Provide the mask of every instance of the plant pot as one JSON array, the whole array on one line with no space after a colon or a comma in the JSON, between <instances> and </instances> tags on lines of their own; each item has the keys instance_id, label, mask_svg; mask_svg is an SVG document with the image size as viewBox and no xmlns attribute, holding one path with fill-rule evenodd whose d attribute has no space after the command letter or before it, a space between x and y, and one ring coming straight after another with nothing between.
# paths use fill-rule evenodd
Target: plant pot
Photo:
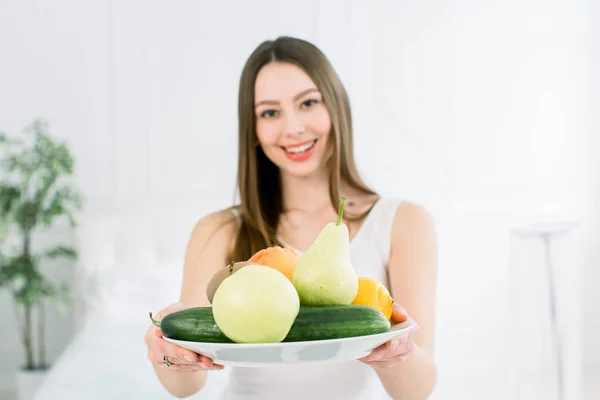
<instances>
[{"instance_id":1,"label":"plant pot","mask_svg":"<svg viewBox=\"0 0 600 400\"><path fill-rule=\"evenodd\" d=\"M22 369L18 370L16 374L16 380L17 400L32 400L37 390L46 376L47 368L41 368L39 369L28 370Z\"/></svg>"}]
</instances>

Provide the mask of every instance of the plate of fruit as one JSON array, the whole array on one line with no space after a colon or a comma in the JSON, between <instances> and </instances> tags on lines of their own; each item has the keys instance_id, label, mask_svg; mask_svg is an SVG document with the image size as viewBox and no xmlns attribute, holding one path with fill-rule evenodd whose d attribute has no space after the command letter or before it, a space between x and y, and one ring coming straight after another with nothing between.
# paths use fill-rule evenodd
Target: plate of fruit
<instances>
[{"instance_id":1,"label":"plate of fruit","mask_svg":"<svg viewBox=\"0 0 600 400\"><path fill-rule=\"evenodd\" d=\"M248 367L294 365L348 361L366 356L377 346L402 335L413 327L413 322L408 320L392 326L391 320L393 300L385 286L370 278L357 276L350 261L349 232L341 220L345 198L342 198L337 221L326 225L308 250L301 256L291 248L269 247L258 252L246 261L232 263L216 273L207 286L207 296L212 306L189 308L172 313L157 321L150 316L153 323L161 329L164 339L205 356L222 365Z\"/></svg>"}]
</instances>

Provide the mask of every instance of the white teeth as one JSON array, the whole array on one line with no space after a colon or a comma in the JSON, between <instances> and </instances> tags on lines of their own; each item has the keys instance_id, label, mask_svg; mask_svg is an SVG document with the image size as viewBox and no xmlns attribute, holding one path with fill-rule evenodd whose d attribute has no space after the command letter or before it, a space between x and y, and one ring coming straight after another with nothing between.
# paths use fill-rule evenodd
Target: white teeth
<instances>
[{"instance_id":1,"label":"white teeth","mask_svg":"<svg viewBox=\"0 0 600 400\"><path fill-rule=\"evenodd\" d=\"M297 154L303 153L304 152L312 148L315 144L317 140L316 139L311 142L307 144L301 146L295 147L286 147L285 150L290 153Z\"/></svg>"}]
</instances>

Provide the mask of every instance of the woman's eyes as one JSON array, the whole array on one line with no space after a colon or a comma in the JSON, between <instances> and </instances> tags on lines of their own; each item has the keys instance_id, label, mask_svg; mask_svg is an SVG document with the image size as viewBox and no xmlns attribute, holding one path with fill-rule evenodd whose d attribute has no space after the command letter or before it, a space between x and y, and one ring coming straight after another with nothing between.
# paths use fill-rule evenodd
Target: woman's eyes
<instances>
[{"instance_id":1,"label":"woman's eyes","mask_svg":"<svg viewBox=\"0 0 600 400\"><path fill-rule=\"evenodd\" d=\"M268 109L260 113L260 117L263 118L272 118L278 115L279 111L272 109ZM301 103L301 108L306 108L318 103L318 99L307 99Z\"/></svg>"},{"instance_id":2,"label":"woman's eyes","mask_svg":"<svg viewBox=\"0 0 600 400\"><path fill-rule=\"evenodd\" d=\"M265 110L260 114L261 118L269 118L275 116L277 112L276 110Z\"/></svg>"},{"instance_id":3,"label":"woman's eyes","mask_svg":"<svg viewBox=\"0 0 600 400\"><path fill-rule=\"evenodd\" d=\"M304 101L303 100L302 105L304 107L309 107L317 103L318 101L315 99L308 99Z\"/></svg>"}]
</instances>

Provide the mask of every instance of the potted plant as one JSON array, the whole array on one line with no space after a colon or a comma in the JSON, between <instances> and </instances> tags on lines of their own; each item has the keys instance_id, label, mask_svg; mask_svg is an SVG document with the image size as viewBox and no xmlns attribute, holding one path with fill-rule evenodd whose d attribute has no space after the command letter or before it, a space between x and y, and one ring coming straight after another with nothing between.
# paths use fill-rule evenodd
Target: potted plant
<instances>
[{"instance_id":1,"label":"potted plant","mask_svg":"<svg viewBox=\"0 0 600 400\"><path fill-rule=\"evenodd\" d=\"M45 355L44 307L46 300L57 300L64 304L69 301L69 288L66 283L56 284L42 272L41 265L47 259L61 259L74 260L77 256L76 251L68 246L54 246L37 253L32 246L33 235L39 230L50 228L59 218L66 218L71 226L75 225L74 213L81 207L80 195L68 181L73 172L73 160L66 144L57 142L47 134L48 126L44 121L37 119L27 128L21 138L11 139L0 133L0 153L2 157L0 176L0 232L1 239L0 256L0 288L8 289L12 293L19 336L24 348L25 362L17 373L17 390L20 399L26 399L33 394L49 366Z\"/></svg>"}]
</instances>

